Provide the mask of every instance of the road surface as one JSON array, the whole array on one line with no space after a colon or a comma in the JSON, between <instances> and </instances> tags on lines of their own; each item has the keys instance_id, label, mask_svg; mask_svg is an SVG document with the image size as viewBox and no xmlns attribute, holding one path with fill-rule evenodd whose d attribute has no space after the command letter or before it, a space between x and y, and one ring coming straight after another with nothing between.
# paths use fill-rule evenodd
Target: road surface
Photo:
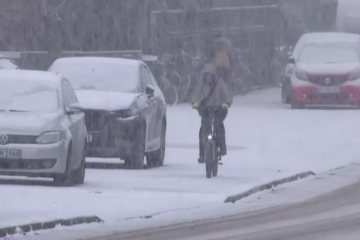
<instances>
[{"instance_id":1,"label":"road surface","mask_svg":"<svg viewBox=\"0 0 360 240\"><path fill-rule=\"evenodd\" d=\"M360 236L360 182L342 188L330 193L312 199L304 202L252 212L226 218L193 224L155 230L129 233L121 235L104 238L100 240L303 240L307 239L316 240L358 240Z\"/></svg>"}]
</instances>

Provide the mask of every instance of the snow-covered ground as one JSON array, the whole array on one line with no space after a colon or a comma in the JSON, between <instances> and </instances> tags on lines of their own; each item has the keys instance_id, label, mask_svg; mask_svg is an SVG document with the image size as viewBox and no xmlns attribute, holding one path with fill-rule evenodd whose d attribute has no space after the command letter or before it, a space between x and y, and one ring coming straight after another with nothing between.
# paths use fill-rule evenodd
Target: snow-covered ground
<instances>
[{"instance_id":1,"label":"snow-covered ground","mask_svg":"<svg viewBox=\"0 0 360 240\"><path fill-rule=\"evenodd\" d=\"M321 172L360 160L360 139L357 133L357 128L360 117L360 110L348 109L322 109L290 110L288 106L280 104L280 89L273 89L254 92L246 96L237 98L229 113L226 123L229 155L224 159L224 165L219 167L219 177L206 180L204 165L197 164L198 150L198 131L200 122L199 115L187 105L180 105L168 109L168 123L166 165L160 168L141 171L119 170L87 170L86 183L81 186L69 188L59 188L48 186L0 185L0 206L7 206L0 211L0 227L26 223L87 215L96 215L105 220L105 224L112 224L127 219L159 214L176 216L180 211L185 212L190 209L206 209L210 206L220 205L227 196L244 191L256 185L304 171Z\"/></svg>"}]
</instances>

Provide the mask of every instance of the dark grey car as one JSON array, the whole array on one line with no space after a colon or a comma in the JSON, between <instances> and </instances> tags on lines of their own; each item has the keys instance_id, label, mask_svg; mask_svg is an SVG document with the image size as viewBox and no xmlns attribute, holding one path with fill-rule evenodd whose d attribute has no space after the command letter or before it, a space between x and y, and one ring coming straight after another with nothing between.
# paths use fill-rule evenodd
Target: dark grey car
<instances>
[{"instance_id":1,"label":"dark grey car","mask_svg":"<svg viewBox=\"0 0 360 240\"><path fill-rule=\"evenodd\" d=\"M74 57L57 59L48 71L58 72L69 79L75 90L81 106L81 110L85 112L86 118L86 124L88 132L86 153L88 157L117 158L123 159L128 168L142 169L146 160L148 166L152 167L162 165L164 161L166 125L166 105L163 95L147 65L141 61L128 59L96 57Z\"/></svg>"}]
</instances>

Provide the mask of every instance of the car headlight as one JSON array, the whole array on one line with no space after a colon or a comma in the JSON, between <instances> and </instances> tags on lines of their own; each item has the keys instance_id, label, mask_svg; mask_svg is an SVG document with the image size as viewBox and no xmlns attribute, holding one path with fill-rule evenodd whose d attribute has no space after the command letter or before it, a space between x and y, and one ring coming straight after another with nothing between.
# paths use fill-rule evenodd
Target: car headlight
<instances>
[{"instance_id":1,"label":"car headlight","mask_svg":"<svg viewBox=\"0 0 360 240\"><path fill-rule=\"evenodd\" d=\"M360 70L358 69L356 69L349 73L348 78L348 80L355 80L360 78Z\"/></svg>"},{"instance_id":2,"label":"car headlight","mask_svg":"<svg viewBox=\"0 0 360 240\"><path fill-rule=\"evenodd\" d=\"M122 114L124 118L133 116L138 114L138 111L136 109L132 108L130 109L124 110L122 113Z\"/></svg>"},{"instance_id":3,"label":"car headlight","mask_svg":"<svg viewBox=\"0 0 360 240\"><path fill-rule=\"evenodd\" d=\"M60 131L48 131L50 132L45 132L40 135L36 140L37 143L42 144L47 144L56 143L62 140L63 138L63 133Z\"/></svg>"},{"instance_id":4,"label":"car headlight","mask_svg":"<svg viewBox=\"0 0 360 240\"><path fill-rule=\"evenodd\" d=\"M304 70L300 69L296 69L295 72L296 77L301 80L306 81L308 81L308 76L306 72Z\"/></svg>"}]
</instances>

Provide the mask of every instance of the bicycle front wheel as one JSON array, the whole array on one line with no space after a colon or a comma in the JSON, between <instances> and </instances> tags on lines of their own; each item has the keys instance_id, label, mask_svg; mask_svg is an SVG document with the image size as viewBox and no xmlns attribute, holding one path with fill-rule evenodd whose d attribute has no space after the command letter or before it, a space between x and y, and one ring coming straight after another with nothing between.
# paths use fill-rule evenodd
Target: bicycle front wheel
<instances>
[{"instance_id":1,"label":"bicycle front wheel","mask_svg":"<svg viewBox=\"0 0 360 240\"><path fill-rule=\"evenodd\" d=\"M206 177L211 179L213 172L214 163L216 159L215 158L214 144L212 141L208 141L206 144L205 149L204 156L206 172ZM217 168L216 170L216 175L217 173Z\"/></svg>"}]
</instances>

